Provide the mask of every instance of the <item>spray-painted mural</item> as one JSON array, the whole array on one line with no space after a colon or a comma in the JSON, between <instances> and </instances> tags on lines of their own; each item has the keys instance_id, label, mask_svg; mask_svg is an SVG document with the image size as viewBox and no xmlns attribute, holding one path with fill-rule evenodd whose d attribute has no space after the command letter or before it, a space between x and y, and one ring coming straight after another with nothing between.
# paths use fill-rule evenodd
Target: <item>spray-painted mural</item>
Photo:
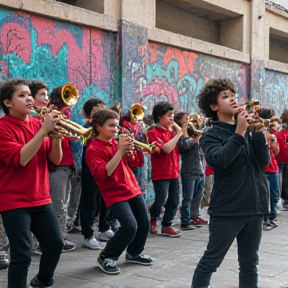
<instances>
[{"instance_id":1,"label":"spray-painted mural","mask_svg":"<svg viewBox=\"0 0 288 288\"><path fill-rule=\"evenodd\" d=\"M265 70L264 83L265 83L263 97L260 98L261 102L262 102L263 106L273 109L275 109L277 115L280 116L283 110L288 108L288 93L287 95L288 87L288 74L281 73L270 70Z\"/></svg>"},{"instance_id":2,"label":"spray-painted mural","mask_svg":"<svg viewBox=\"0 0 288 288\"><path fill-rule=\"evenodd\" d=\"M112 70L114 66L115 50L116 41L115 36L111 33L95 29L85 28L74 25L43 18L25 13L0 9L0 15L1 59L1 75L0 80L4 81L8 77L23 77L29 79L42 79L47 83L51 90L55 87L62 85L67 82L71 82L76 85L81 95L79 100L72 112L73 119L83 124L83 120L80 112L84 103L92 94L103 98L109 105L114 103L117 97L115 88L117 79Z\"/></svg>"},{"instance_id":3,"label":"spray-painted mural","mask_svg":"<svg viewBox=\"0 0 288 288\"><path fill-rule=\"evenodd\" d=\"M138 78L138 91L135 91L138 99L146 109L147 113L151 113L153 106L157 101L164 100L168 101L174 104L175 109L179 109L193 112L197 112L196 96L204 85L205 81L211 78L230 78L236 84L238 97L240 101L248 99L249 87L249 67L244 64L233 62L188 51L155 43L150 43L146 53L142 52L144 47L139 47L140 53L147 55L143 59L145 66L145 75Z\"/></svg>"}]
</instances>

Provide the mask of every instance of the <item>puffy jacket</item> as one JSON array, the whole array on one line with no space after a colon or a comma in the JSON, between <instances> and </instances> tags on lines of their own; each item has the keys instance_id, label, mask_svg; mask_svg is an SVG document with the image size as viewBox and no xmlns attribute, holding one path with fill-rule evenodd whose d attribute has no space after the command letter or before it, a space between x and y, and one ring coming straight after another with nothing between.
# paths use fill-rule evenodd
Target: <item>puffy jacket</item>
<instances>
[{"instance_id":1,"label":"puffy jacket","mask_svg":"<svg viewBox=\"0 0 288 288\"><path fill-rule=\"evenodd\" d=\"M209 210L210 216L242 216L262 214L267 213L269 205L269 195L268 182L264 170L270 161L269 149L263 132L247 132L245 137L235 133L236 125L227 124L226 122L215 121L212 128L203 134L200 140L200 144L204 152L207 163L214 169L215 173L214 183Z\"/></svg>"}]
</instances>

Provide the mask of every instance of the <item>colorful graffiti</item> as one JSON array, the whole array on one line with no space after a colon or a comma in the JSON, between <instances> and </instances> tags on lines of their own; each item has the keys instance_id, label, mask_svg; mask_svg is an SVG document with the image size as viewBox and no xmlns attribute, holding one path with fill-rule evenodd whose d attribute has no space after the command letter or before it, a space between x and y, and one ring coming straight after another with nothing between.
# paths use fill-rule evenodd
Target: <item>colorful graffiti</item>
<instances>
[{"instance_id":1,"label":"colorful graffiti","mask_svg":"<svg viewBox=\"0 0 288 288\"><path fill-rule=\"evenodd\" d=\"M211 78L230 78L236 84L238 97L240 101L248 98L249 88L249 67L241 63L233 62L188 51L155 43L149 43L149 47L146 50L146 55L143 59L145 66L145 77L140 77L137 94L140 98L136 99L146 108L146 112L151 113L153 106L157 101L164 100L174 104L175 109L185 110L191 112L195 112L198 110L196 101L196 97L206 81ZM143 54L145 49L140 47L139 51Z\"/></svg>"},{"instance_id":2,"label":"colorful graffiti","mask_svg":"<svg viewBox=\"0 0 288 288\"><path fill-rule=\"evenodd\" d=\"M115 36L111 33L91 28L86 28L58 21L47 19L21 12L13 12L8 10L0 9L1 65L1 77L4 81L8 77L23 77L29 79L43 79L51 89L67 82L71 82L76 85L79 90L81 95L78 104L73 108L72 115L73 119L80 123L84 123L80 112L84 103L92 94L101 97L106 101L108 105L112 105L117 99L117 89L113 88L117 85L117 77L115 77L116 67L110 62L114 60L116 41Z\"/></svg>"},{"instance_id":3,"label":"colorful graffiti","mask_svg":"<svg viewBox=\"0 0 288 288\"><path fill-rule=\"evenodd\" d=\"M280 116L282 112L284 109L288 109L288 97L287 93L288 89L288 74L286 74L266 69L265 71L264 78L264 84L265 82L264 88L263 95L260 99L263 105L263 106L268 107L275 110L277 115Z\"/></svg>"}]
</instances>

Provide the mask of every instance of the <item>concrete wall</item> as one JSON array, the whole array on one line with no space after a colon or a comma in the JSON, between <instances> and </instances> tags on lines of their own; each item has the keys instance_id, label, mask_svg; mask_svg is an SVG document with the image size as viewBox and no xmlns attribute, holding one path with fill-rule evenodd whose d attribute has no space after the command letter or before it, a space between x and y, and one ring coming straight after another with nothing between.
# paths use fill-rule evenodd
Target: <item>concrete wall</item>
<instances>
[{"instance_id":1,"label":"concrete wall","mask_svg":"<svg viewBox=\"0 0 288 288\"><path fill-rule=\"evenodd\" d=\"M156 27L160 29L167 30L179 34L187 36L205 41L216 44L221 44L220 27L220 22L210 19L206 19L198 16L188 11L173 6L167 3L160 1L156 1Z\"/></svg>"}]
</instances>

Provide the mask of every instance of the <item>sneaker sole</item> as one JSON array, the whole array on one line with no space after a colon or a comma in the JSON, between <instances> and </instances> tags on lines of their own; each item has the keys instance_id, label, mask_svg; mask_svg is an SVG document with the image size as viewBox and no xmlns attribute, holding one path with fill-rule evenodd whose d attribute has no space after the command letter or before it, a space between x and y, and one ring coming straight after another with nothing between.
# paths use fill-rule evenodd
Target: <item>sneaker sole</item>
<instances>
[{"instance_id":1,"label":"sneaker sole","mask_svg":"<svg viewBox=\"0 0 288 288\"><path fill-rule=\"evenodd\" d=\"M92 250L100 250L101 248L101 246L93 248L94 247L85 246L87 245L82 245L83 248L86 248Z\"/></svg>"},{"instance_id":2,"label":"sneaker sole","mask_svg":"<svg viewBox=\"0 0 288 288\"><path fill-rule=\"evenodd\" d=\"M173 235L165 233L160 233L162 234L158 234L158 236L164 236L174 238L180 238L181 236L181 234Z\"/></svg>"},{"instance_id":3,"label":"sneaker sole","mask_svg":"<svg viewBox=\"0 0 288 288\"><path fill-rule=\"evenodd\" d=\"M64 250L63 248L62 253L64 253L74 251L76 249L76 245L75 247L68 249Z\"/></svg>"},{"instance_id":4,"label":"sneaker sole","mask_svg":"<svg viewBox=\"0 0 288 288\"><path fill-rule=\"evenodd\" d=\"M38 255L42 255L42 252L35 250L34 249L34 254Z\"/></svg>"},{"instance_id":5,"label":"sneaker sole","mask_svg":"<svg viewBox=\"0 0 288 288\"><path fill-rule=\"evenodd\" d=\"M124 260L127 262L133 263L145 266L149 266L153 265L153 262L147 263L140 262L132 260L126 259Z\"/></svg>"},{"instance_id":6,"label":"sneaker sole","mask_svg":"<svg viewBox=\"0 0 288 288\"><path fill-rule=\"evenodd\" d=\"M98 267L105 273L111 275L116 275L120 273L121 271L120 267L119 270L120 271L115 272L117 271L113 272L106 271L104 268L103 270L103 268L99 262L97 259L97 261Z\"/></svg>"},{"instance_id":7,"label":"sneaker sole","mask_svg":"<svg viewBox=\"0 0 288 288\"><path fill-rule=\"evenodd\" d=\"M183 231L194 230L198 228L196 227L197 228L191 227L181 227L181 230Z\"/></svg>"}]
</instances>

